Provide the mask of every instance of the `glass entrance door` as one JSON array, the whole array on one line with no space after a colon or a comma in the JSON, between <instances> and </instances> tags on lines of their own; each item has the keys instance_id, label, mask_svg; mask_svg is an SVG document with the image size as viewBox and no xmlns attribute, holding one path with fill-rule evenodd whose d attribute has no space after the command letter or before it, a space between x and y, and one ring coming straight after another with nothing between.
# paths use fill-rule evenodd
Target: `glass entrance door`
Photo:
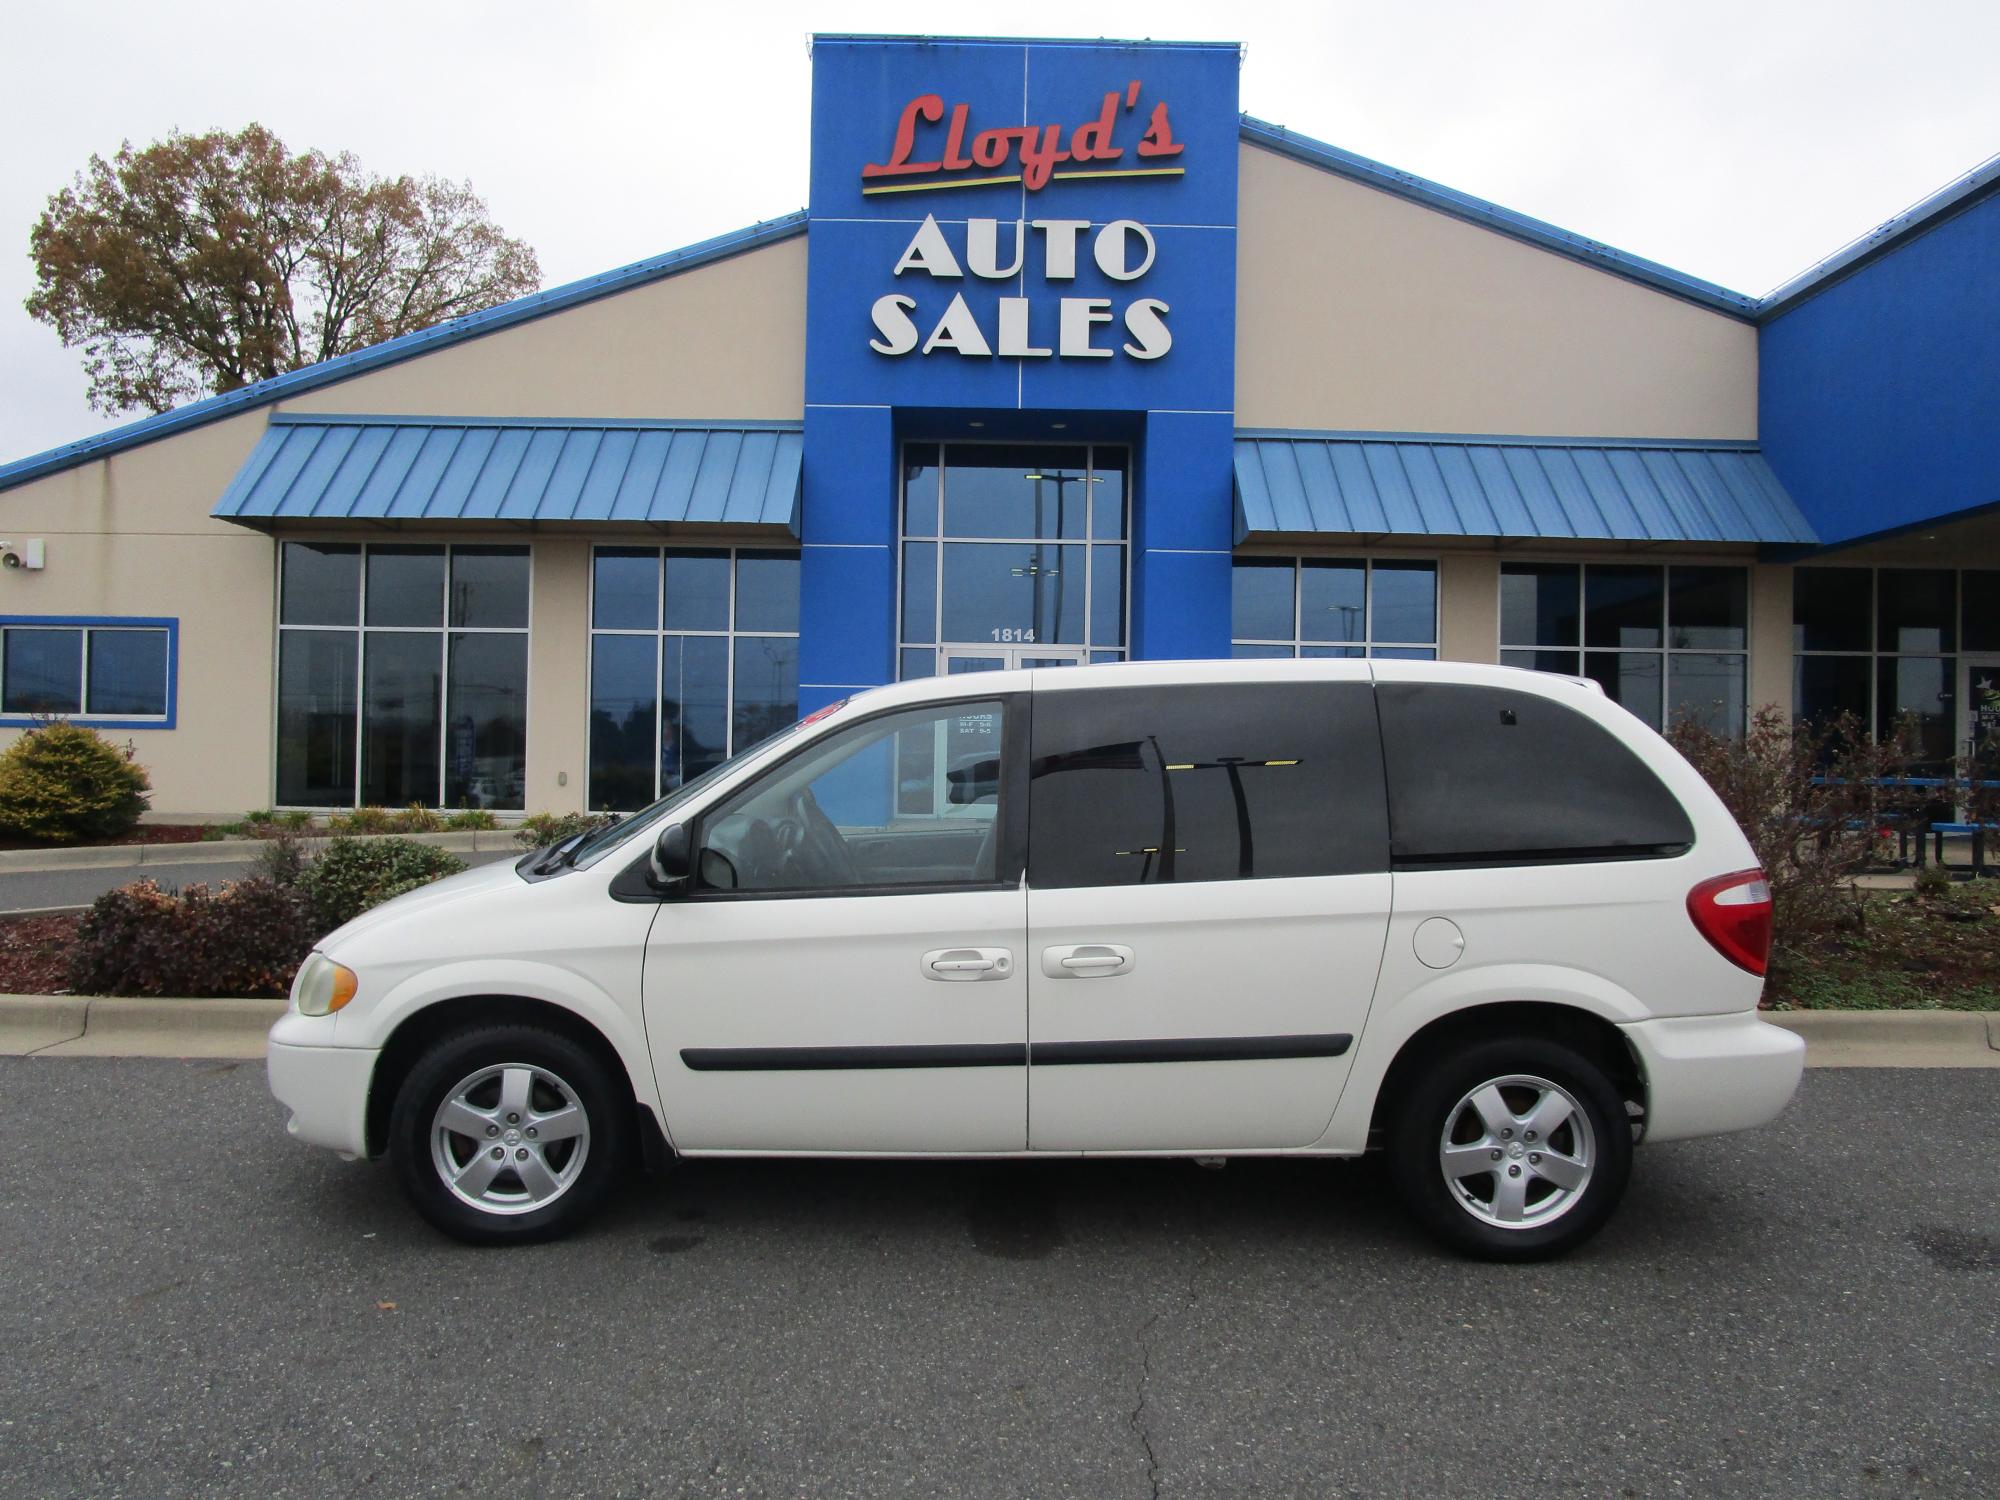
<instances>
[{"instance_id":1,"label":"glass entrance door","mask_svg":"<svg viewBox=\"0 0 2000 1500\"><path fill-rule=\"evenodd\" d=\"M1122 659L1127 650L1128 452L1113 445L908 442L904 444L898 674L903 679L932 675Z\"/></svg>"},{"instance_id":2,"label":"glass entrance door","mask_svg":"<svg viewBox=\"0 0 2000 1500\"><path fill-rule=\"evenodd\" d=\"M1040 668L1079 665L1085 660L1083 650L1065 650L1034 646L1004 647L969 646L944 646L939 653L944 675L1016 668Z\"/></svg>"}]
</instances>

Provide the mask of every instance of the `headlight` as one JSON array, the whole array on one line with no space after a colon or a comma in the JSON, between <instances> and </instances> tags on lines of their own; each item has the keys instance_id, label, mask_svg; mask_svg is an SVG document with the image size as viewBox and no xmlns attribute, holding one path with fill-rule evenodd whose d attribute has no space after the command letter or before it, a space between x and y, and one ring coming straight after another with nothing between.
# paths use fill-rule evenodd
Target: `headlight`
<instances>
[{"instance_id":1,"label":"headlight","mask_svg":"<svg viewBox=\"0 0 2000 1500\"><path fill-rule=\"evenodd\" d=\"M324 1016L342 1008L355 996L358 986L358 976L352 971L314 950L301 967L292 987L291 1000L295 1009L306 1016Z\"/></svg>"}]
</instances>

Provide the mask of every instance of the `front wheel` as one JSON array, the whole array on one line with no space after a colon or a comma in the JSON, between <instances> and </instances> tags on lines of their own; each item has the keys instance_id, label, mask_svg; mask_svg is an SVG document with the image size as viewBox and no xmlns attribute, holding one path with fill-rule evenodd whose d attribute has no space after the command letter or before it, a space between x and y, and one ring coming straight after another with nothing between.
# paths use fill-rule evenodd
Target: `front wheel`
<instances>
[{"instance_id":1,"label":"front wheel","mask_svg":"<svg viewBox=\"0 0 2000 1500\"><path fill-rule=\"evenodd\" d=\"M1612 1214L1630 1176L1632 1133L1621 1096L1600 1067L1566 1045L1534 1038L1493 1038L1450 1052L1423 1069L1393 1112L1388 1150L1398 1190L1418 1221L1453 1248L1487 1260L1533 1260L1562 1254L1594 1234Z\"/></svg>"},{"instance_id":2,"label":"front wheel","mask_svg":"<svg viewBox=\"0 0 2000 1500\"><path fill-rule=\"evenodd\" d=\"M563 1035L533 1027L509 1025L473 1029L445 1037L420 1058L399 1089L390 1120L390 1152L400 1183L416 1210L435 1227L469 1244L519 1243L552 1238L570 1231L595 1210L622 1169L629 1143L622 1092L610 1071L595 1056Z\"/></svg>"}]
</instances>

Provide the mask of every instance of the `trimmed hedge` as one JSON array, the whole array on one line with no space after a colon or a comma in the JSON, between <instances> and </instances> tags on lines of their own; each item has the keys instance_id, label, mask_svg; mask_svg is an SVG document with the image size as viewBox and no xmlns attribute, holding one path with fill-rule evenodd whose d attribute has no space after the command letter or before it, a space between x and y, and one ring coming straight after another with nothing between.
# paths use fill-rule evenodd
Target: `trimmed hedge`
<instances>
[{"instance_id":1,"label":"trimmed hedge","mask_svg":"<svg viewBox=\"0 0 2000 1500\"><path fill-rule=\"evenodd\" d=\"M134 827L149 805L150 780L129 746L121 751L90 728L56 720L27 731L0 756L0 833L59 844L118 838Z\"/></svg>"},{"instance_id":2,"label":"trimmed hedge","mask_svg":"<svg viewBox=\"0 0 2000 1500\"><path fill-rule=\"evenodd\" d=\"M296 886L308 903L320 936L330 932L369 909L403 893L465 869L466 864L448 851L396 838L335 839L305 865Z\"/></svg>"},{"instance_id":3,"label":"trimmed hedge","mask_svg":"<svg viewBox=\"0 0 2000 1500\"><path fill-rule=\"evenodd\" d=\"M217 887L194 883L175 894L147 879L100 896L80 923L69 976L73 992L98 995L247 997L284 995L317 935L304 895L267 879L254 878Z\"/></svg>"}]
</instances>

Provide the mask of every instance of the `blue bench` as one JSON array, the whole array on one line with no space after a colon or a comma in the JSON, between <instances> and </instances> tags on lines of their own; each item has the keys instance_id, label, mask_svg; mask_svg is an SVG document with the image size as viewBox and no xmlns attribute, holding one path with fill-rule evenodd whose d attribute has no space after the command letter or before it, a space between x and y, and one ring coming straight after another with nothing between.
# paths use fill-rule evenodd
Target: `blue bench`
<instances>
[{"instance_id":1,"label":"blue bench","mask_svg":"<svg viewBox=\"0 0 2000 1500\"><path fill-rule=\"evenodd\" d=\"M1943 844L1946 835L1960 836L1969 835L1971 839L1972 862L1971 867L1974 879L1984 876L1984 834L1989 831L2000 831L2000 825L1937 821L1928 824L1935 860L1941 867L1944 863ZM1916 846L1916 864L1920 869L1925 863L1925 840L1919 833Z\"/></svg>"}]
</instances>

